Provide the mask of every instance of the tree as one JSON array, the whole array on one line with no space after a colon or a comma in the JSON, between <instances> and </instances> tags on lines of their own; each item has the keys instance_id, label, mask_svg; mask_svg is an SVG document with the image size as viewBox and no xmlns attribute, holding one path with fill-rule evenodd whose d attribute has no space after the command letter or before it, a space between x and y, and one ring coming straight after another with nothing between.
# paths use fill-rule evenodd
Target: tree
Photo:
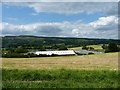
<instances>
[{"instance_id":1,"label":"tree","mask_svg":"<svg viewBox=\"0 0 120 90\"><path fill-rule=\"evenodd\" d=\"M83 49L88 50L88 47L84 46L83 45L82 49L85 50Z\"/></svg>"},{"instance_id":2,"label":"tree","mask_svg":"<svg viewBox=\"0 0 120 90\"><path fill-rule=\"evenodd\" d=\"M52 45L52 49L58 49L59 46L55 44L56 45Z\"/></svg>"},{"instance_id":3,"label":"tree","mask_svg":"<svg viewBox=\"0 0 120 90\"><path fill-rule=\"evenodd\" d=\"M104 44L102 46L103 49L106 49L108 46Z\"/></svg>"},{"instance_id":4,"label":"tree","mask_svg":"<svg viewBox=\"0 0 120 90\"><path fill-rule=\"evenodd\" d=\"M44 48L43 46L38 49L41 51L46 51L45 46Z\"/></svg>"},{"instance_id":5,"label":"tree","mask_svg":"<svg viewBox=\"0 0 120 90\"><path fill-rule=\"evenodd\" d=\"M27 53L29 51L27 49L21 48L17 48L17 50L16 48L14 52L17 53Z\"/></svg>"},{"instance_id":6,"label":"tree","mask_svg":"<svg viewBox=\"0 0 120 90\"><path fill-rule=\"evenodd\" d=\"M61 46L60 45L59 50L68 50L66 46Z\"/></svg>"},{"instance_id":7,"label":"tree","mask_svg":"<svg viewBox=\"0 0 120 90\"><path fill-rule=\"evenodd\" d=\"M93 47L89 47L89 50L94 50L94 48Z\"/></svg>"},{"instance_id":8,"label":"tree","mask_svg":"<svg viewBox=\"0 0 120 90\"><path fill-rule=\"evenodd\" d=\"M116 43L110 43L107 48L105 52L115 52L119 51L119 49Z\"/></svg>"}]
</instances>

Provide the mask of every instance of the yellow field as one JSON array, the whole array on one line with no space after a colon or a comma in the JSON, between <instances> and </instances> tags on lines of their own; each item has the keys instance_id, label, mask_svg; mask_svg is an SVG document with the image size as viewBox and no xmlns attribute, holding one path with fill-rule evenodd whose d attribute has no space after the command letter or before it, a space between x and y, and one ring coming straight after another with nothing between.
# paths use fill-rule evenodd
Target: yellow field
<instances>
[{"instance_id":1,"label":"yellow field","mask_svg":"<svg viewBox=\"0 0 120 90\"><path fill-rule=\"evenodd\" d=\"M92 47L96 49L102 49L102 44L98 45L90 45L87 47Z\"/></svg>"},{"instance_id":2,"label":"yellow field","mask_svg":"<svg viewBox=\"0 0 120 90\"><path fill-rule=\"evenodd\" d=\"M82 47L74 47L72 48L68 48L68 50L82 50Z\"/></svg>"},{"instance_id":3,"label":"yellow field","mask_svg":"<svg viewBox=\"0 0 120 90\"><path fill-rule=\"evenodd\" d=\"M96 70L100 69L101 71L101 69L108 70L117 70L118 68L118 53L107 53L103 54L99 54L91 55L75 56L67 56L51 57L47 57L31 58L3 58L2 60L3 66L2 64L3 68L10 69L71 69L88 70L92 70L96 69Z\"/></svg>"},{"instance_id":4,"label":"yellow field","mask_svg":"<svg viewBox=\"0 0 120 90\"><path fill-rule=\"evenodd\" d=\"M95 49L102 49L101 45L102 47L102 44L98 45L88 45L88 47L93 47ZM76 47L72 48L67 48L70 50L77 50L75 49L79 50L82 50L82 47Z\"/></svg>"}]
</instances>

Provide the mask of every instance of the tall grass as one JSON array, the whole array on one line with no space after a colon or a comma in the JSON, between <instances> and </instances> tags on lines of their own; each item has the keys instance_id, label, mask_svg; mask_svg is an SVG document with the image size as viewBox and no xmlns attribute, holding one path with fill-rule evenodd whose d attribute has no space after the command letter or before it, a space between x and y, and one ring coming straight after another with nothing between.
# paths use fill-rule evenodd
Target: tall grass
<instances>
[{"instance_id":1,"label":"tall grass","mask_svg":"<svg viewBox=\"0 0 120 90\"><path fill-rule=\"evenodd\" d=\"M117 88L118 86L118 72L116 71L110 71L94 70L95 71L89 70L67 70L63 69L57 70L16 70L11 70L3 69L3 88Z\"/></svg>"}]
</instances>

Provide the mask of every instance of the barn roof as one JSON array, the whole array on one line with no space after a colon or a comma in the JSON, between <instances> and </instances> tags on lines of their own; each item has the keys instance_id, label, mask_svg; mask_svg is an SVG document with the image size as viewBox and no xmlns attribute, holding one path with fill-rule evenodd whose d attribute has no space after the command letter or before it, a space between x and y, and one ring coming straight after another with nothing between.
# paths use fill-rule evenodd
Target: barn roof
<instances>
[{"instance_id":1,"label":"barn roof","mask_svg":"<svg viewBox=\"0 0 120 90\"><path fill-rule=\"evenodd\" d=\"M94 54L105 53L103 52L92 51L84 50L74 50L75 53L81 54L85 54L94 53Z\"/></svg>"},{"instance_id":2,"label":"barn roof","mask_svg":"<svg viewBox=\"0 0 120 90\"><path fill-rule=\"evenodd\" d=\"M72 50L63 50L59 51L39 51L33 52L38 55L40 54L53 55L51 54L62 55L75 55L76 53Z\"/></svg>"}]
</instances>

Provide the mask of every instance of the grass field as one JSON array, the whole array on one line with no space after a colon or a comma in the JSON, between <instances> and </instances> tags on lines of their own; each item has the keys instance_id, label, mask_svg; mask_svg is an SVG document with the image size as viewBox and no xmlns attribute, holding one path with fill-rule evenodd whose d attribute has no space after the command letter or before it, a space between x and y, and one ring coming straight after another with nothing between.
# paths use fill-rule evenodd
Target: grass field
<instances>
[{"instance_id":1,"label":"grass field","mask_svg":"<svg viewBox=\"0 0 120 90\"><path fill-rule=\"evenodd\" d=\"M86 47L93 47L94 49L100 51L98 52L102 52L106 51L102 48L102 44L98 44L100 45L89 45ZM82 47L75 47L73 48L68 48L68 50L82 50Z\"/></svg>"},{"instance_id":2,"label":"grass field","mask_svg":"<svg viewBox=\"0 0 120 90\"><path fill-rule=\"evenodd\" d=\"M101 69L106 70L117 70L118 66L118 53L105 53L103 54L88 55L78 56L68 56L52 57L47 57L31 58L3 58L2 60L3 66L2 64L3 68L8 69L71 69L88 70Z\"/></svg>"},{"instance_id":3,"label":"grass field","mask_svg":"<svg viewBox=\"0 0 120 90\"><path fill-rule=\"evenodd\" d=\"M3 81L3 88L118 88L118 76L119 78L118 71L118 53L105 53L103 54L88 55L78 56L67 56L53 57L49 57L29 58L4 58L2 59L3 67L3 71L2 75Z\"/></svg>"},{"instance_id":4,"label":"grass field","mask_svg":"<svg viewBox=\"0 0 120 90\"><path fill-rule=\"evenodd\" d=\"M98 50L102 49L102 44L98 44L100 45L88 45L88 47L93 47L94 49L98 49ZM70 50L77 50L75 49L79 50L82 50L82 47L76 47L72 48L67 48Z\"/></svg>"},{"instance_id":5,"label":"grass field","mask_svg":"<svg viewBox=\"0 0 120 90\"><path fill-rule=\"evenodd\" d=\"M7 70L9 69L5 70L3 68L3 88L117 88L118 86L118 72L116 71L108 71L96 70L92 71L86 70L63 70L65 69L57 70Z\"/></svg>"}]
</instances>

